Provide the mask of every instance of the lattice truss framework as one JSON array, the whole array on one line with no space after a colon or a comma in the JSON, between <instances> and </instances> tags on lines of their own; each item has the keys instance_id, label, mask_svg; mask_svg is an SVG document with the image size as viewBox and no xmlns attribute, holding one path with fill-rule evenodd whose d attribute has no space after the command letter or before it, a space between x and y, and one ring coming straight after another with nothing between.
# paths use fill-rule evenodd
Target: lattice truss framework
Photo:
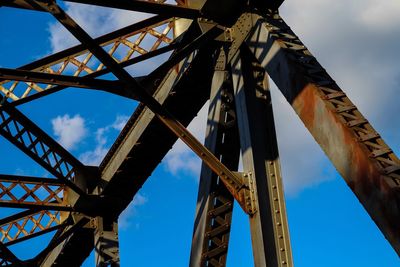
<instances>
[{"instance_id":1,"label":"lattice truss framework","mask_svg":"<svg viewBox=\"0 0 400 267\"><path fill-rule=\"evenodd\" d=\"M95 248L97 266L119 266L117 219L173 144L180 137L203 161L190 262L190 266L225 266L228 248L233 205L235 200L250 217L255 266L293 266L269 87L268 76L274 81L396 251L400 253L399 208L400 163L398 158L278 14L277 10L283 0L248 1L208 0L144 1L68 0L74 2L156 14L137 23L93 39L53 0L0 0L0 6L48 12L80 41L78 45L15 69L0 68L0 134L50 173L54 178L0 175L0 206L20 210L0 220L0 266L79 266ZM99 90L139 101L139 105L99 167L93 168L84 165L18 110L18 106L70 87ZM31 260L22 261L9 250L9 246L50 232L56 232L47 247ZM194 138L186 127L209 98L210 102L207 135L204 145ZM168 52L171 56L147 76L134 78L124 68ZM237 173L240 150L245 151L243 173ZM98 78L110 73L116 76L115 81Z\"/></svg>"}]
</instances>

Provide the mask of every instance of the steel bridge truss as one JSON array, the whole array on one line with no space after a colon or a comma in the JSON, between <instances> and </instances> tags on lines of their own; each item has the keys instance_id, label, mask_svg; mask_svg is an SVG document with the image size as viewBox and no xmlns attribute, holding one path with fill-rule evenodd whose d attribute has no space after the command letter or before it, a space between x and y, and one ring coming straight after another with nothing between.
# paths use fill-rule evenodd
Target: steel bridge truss
<instances>
[{"instance_id":1,"label":"steel bridge truss","mask_svg":"<svg viewBox=\"0 0 400 267\"><path fill-rule=\"evenodd\" d=\"M178 138L203 160L189 267L211 266L222 267L226 265L233 206L236 201L249 216L255 266L293 266L292 257L269 84L269 77L273 80L318 143L325 152L397 253L400 254L400 163L397 157L279 15L277 10L284 0L210 0L142 1L68 0L78 3L149 13L154 16L97 38L92 38L53 0L0 0L0 7L19 8L49 13L79 41L78 45L15 69L0 68L0 134L51 174L53 179L0 174L0 206L20 210L0 220L0 266L80 266L94 248L96 256L96 266L119 266L118 218ZM99 90L141 102L99 167L85 166L20 111L18 106L69 87ZM45 249L32 259L22 261L7 247L50 232L55 234ZM186 128L208 99L210 101L206 137L203 145ZM170 58L145 77L132 77L124 68L169 52ZM240 150L243 158L243 172L237 172ZM97 78L109 73L115 76L115 81ZM142 40L150 35L155 41L150 45Z\"/></svg>"}]
</instances>

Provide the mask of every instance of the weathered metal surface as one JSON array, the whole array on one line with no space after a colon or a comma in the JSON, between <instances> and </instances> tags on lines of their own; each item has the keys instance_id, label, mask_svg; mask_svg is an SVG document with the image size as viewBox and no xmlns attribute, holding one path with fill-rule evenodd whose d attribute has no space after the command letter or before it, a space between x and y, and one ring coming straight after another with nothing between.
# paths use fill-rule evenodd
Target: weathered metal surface
<instances>
[{"instance_id":1,"label":"weathered metal surface","mask_svg":"<svg viewBox=\"0 0 400 267\"><path fill-rule=\"evenodd\" d=\"M380 229L396 251L400 256L400 161L379 135L345 94L320 65L298 38L278 15L269 13L265 19L260 18L251 37L247 43L253 53L269 74L324 151Z\"/></svg>"},{"instance_id":2,"label":"weathered metal surface","mask_svg":"<svg viewBox=\"0 0 400 267\"><path fill-rule=\"evenodd\" d=\"M268 79L263 68L255 62L250 52L243 47L232 62L232 72L240 140L243 162L243 170L254 196L248 198L248 202L254 202L257 211L250 216L250 222L254 261L255 267L272 266L282 267L293 266L293 262L289 234L285 203L278 151Z\"/></svg>"},{"instance_id":3,"label":"weathered metal surface","mask_svg":"<svg viewBox=\"0 0 400 267\"><path fill-rule=\"evenodd\" d=\"M225 266L226 264L234 199L219 178L207 166L203 164L200 176L199 193L196 208L195 222L192 241L192 246L189 266L193 267L204 266ZM208 115L205 145L212 152L228 167L232 170L237 170L239 157L239 145L235 111L233 99L232 84L229 70L216 70L214 74L210 98L210 103Z\"/></svg>"}]
</instances>

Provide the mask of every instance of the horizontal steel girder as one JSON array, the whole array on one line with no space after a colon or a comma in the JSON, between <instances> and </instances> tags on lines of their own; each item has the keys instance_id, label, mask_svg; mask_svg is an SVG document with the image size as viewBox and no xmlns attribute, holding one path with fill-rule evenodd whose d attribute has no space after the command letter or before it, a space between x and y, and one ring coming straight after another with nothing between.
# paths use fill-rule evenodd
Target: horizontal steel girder
<instances>
[{"instance_id":1,"label":"horizontal steel girder","mask_svg":"<svg viewBox=\"0 0 400 267\"><path fill-rule=\"evenodd\" d=\"M268 14L265 19L260 17L256 24L253 34L247 41L249 48L271 77L325 153L342 176L395 250L400 256L400 162L397 157L334 81L319 64L299 39L277 14Z\"/></svg>"},{"instance_id":2,"label":"horizontal steel girder","mask_svg":"<svg viewBox=\"0 0 400 267\"><path fill-rule=\"evenodd\" d=\"M63 200L65 184L55 179L47 179L36 177L30 177L7 175L0 175L0 207L27 208L58 210L72 210L72 207L68 206Z\"/></svg>"},{"instance_id":3,"label":"horizontal steel girder","mask_svg":"<svg viewBox=\"0 0 400 267\"><path fill-rule=\"evenodd\" d=\"M154 2L156 1L119 0L120 1L98 0L63 0L65 1L92 5L108 7L127 10L143 12L148 13L168 15L168 16L175 17L191 19L197 18L201 16L200 10L191 8L184 7L178 3L174 4L176 5L167 4L161 1Z\"/></svg>"},{"instance_id":4,"label":"horizontal steel girder","mask_svg":"<svg viewBox=\"0 0 400 267\"><path fill-rule=\"evenodd\" d=\"M25 211L1 220L0 227L0 242L8 246L14 244L42 235L63 227L61 215L59 211Z\"/></svg>"}]
</instances>

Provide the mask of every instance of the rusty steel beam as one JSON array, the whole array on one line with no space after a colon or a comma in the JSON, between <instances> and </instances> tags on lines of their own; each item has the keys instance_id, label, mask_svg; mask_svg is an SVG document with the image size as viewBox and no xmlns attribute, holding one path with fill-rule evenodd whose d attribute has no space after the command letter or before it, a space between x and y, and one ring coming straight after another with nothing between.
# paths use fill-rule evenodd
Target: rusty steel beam
<instances>
[{"instance_id":1,"label":"rusty steel beam","mask_svg":"<svg viewBox=\"0 0 400 267\"><path fill-rule=\"evenodd\" d=\"M191 8L184 7L179 5L173 5L160 2L151 1L123 0L116 1L100 0L65 0L63 1L99 6L108 7L126 10L143 12L147 13L167 15L167 16L183 18L192 19L196 19L202 15L200 10Z\"/></svg>"},{"instance_id":2,"label":"rusty steel beam","mask_svg":"<svg viewBox=\"0 0 400 267\"><path fill-rule=\"evenodd\" d=\"M256 24L253 34L246 42L256 58L267 71L278 87L346 182L397 253L400 254L400 162L398 158L356 107L323 68L279 15L275 13L269 13L264 19L260 18Z\"/></svg>"}]
</instances>

